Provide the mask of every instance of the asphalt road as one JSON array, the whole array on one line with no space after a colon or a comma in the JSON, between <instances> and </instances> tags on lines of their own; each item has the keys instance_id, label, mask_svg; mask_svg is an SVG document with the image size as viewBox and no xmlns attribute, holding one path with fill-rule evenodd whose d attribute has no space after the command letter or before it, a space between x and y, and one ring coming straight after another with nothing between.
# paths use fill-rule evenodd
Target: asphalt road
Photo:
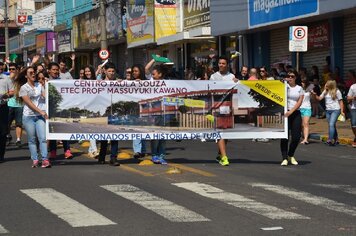
<instances>
[{"instance_id":1,"label":"asphalt road","mask_svg":"<svg viewBox=\"0 0 356 236\"><path fill-rule=\"evenodd\" d=\"M19 235L356 235L356 150L346 146L329 147L317 142L306 146L299 146L296 155L300 165L280 167L279 141L275 140L268 143L255 143L248 140L230 141L228 148L231 164L225 168L215 162L216 146L213 142L203 143L196 141L168 142L168 166L153 165L149 166L139 166L137 160L131 159L120 160L122 165L118 167L96 164L96 160L90 159L84 153L85 149L77 144L72 145L75 158L71 160L64 160L61 154L50 169L32 169L28 151L25 145L22 150L10 145L6 155L6 162L0 164L1 177L0 234ZM119 142L120 147L130 153L131 142ZM181 174L167 174L166 171L174 167L179 169Z\"/></svg>"}]
</instances>

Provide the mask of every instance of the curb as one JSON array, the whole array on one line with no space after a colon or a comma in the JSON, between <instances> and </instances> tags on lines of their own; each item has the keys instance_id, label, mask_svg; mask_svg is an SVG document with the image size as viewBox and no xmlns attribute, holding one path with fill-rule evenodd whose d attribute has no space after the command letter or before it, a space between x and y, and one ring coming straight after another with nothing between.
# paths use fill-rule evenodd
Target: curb
<instances>
[{"instance_id":1,"label":"curb","mask_svg":"<svg viewBox=\"0 0 356 236\"><path fill-rule=\"evenodd\" d=\"M321 142L326 142L328 137L329 136L315 133L311 133L309 136L309 139L323 141ZM351 145L353 141L354 140L350 138L346 138L343 137L339 138L339 140L340 144L345 145Z\"/></svg>"}]
</instances>

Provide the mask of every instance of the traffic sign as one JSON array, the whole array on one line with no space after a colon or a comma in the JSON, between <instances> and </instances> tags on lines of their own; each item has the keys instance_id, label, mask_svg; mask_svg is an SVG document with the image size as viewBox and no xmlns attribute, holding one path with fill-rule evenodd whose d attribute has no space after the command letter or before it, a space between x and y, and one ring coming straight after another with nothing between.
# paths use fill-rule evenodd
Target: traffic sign
<instances>
[{"instance_id":1,"label":"traffic sign","mask_svg":"<svg viewBox=\"0 0 356 236\"><path fill-rule=\"evenodd\" d=\"M308 27L306 26L291 26L289 29L289 51L292 52L306 52L308 48Z\"/></svg>"},{"instance_id":2,"label":"traffic sign","mask_svg":"<svg viewBox=\"0 0 356 236\"><path fill-rule=\"evenodd\" d=\"M103 49L99 51L99 58L103 60L105 60L109 58L110 54L108 50L104 49Z\"/></svg>"}]
</instances>

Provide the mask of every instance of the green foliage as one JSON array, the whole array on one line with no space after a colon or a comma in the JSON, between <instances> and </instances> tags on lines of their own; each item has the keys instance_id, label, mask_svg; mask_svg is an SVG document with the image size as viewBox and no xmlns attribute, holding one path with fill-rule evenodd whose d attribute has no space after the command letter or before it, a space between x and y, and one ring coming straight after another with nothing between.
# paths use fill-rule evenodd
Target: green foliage
<instances>
[{"instance_id":1,"label":"green foliage","mask_svg":"<svg viewBox=\"0 0 356 236\"><path fill-rule=\"evenodd\" d=\"M117 114L118 116L129 115L139 115L139 105L137 102L129 101L130 102L125 101L122 101L112 104L112 112L113 114ZM111 106L110 106L106 108L105 115L110 115L111 113Z\"/></svg>"},{"instance_id":2,"label":"green foliage","mask_svg":"<svg viewBox=\"0 0 356 236\"><path fill-rule=\"evenodd\" d=\"M50 118L55 116L56 112L58 109L59 105L62 101L63 99L59 92L58 92L54 86L49 83L48 85L49 99L49 116Z\"/></svg>"}]
</instances>

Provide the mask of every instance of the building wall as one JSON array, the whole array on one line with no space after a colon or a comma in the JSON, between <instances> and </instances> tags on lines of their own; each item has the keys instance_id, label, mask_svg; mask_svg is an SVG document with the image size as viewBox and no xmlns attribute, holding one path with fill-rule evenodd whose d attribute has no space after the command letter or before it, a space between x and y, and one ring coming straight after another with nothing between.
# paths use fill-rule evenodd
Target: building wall
<instances>
[{"instance_id":1,"label":"building wall","mask_svg":"<svg viewBox=\"0 0 356 236\"><path fill-rule=\"evenodd\" d=\"M92 4L92 0L63 0L61 1L56 1L56 21L57 25L64 24L66 24L66 28L68 29L72 28L72 17L80 14L90 10L93 8Z\"/></svg>"}]
</instances>

